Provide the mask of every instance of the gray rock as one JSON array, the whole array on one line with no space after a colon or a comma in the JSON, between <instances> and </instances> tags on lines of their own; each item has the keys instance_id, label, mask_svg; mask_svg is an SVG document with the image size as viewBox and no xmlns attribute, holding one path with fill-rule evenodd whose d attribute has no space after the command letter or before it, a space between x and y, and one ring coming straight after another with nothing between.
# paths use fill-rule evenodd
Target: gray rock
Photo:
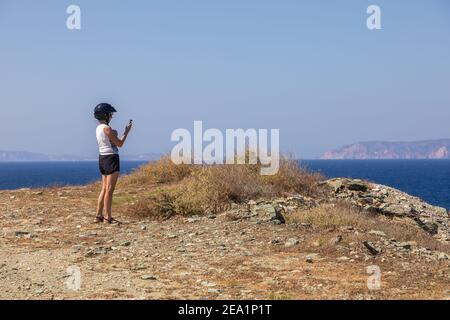
<instances>
[{"instance_id":1,"label":"gray rock","mask_svg":"<svg viewBox=\"0 0 450 320\"><path fill-rule=\"evenodd\" d=\"M110 247L97 247L99 248L95 248L88 250L86 254L85 253L85 257L91 257L102 254L106 254L111 251L114 250Z\"/></svg>"},{"instance_id":2,"label":"gray rock","mask_svg":"<svg viewBox=\"0 0 450 320\"><path fill-rule=\"evenodd\" d=\"M434 206L427 203L416 197L411 196L399 190L382 185L346 178L335 178L321 183L329 186L331 190L329 194L330 202L345 202L364 211L376 212L381 214L414 220L424 230L431 235L435 236L436 240L446 243L450 240L450 217L448 211L444 208ZM381 233L375 235L383 236Z\"/></svg>"},{"instance_id":3,"label":"gray rock","mask_svg":"<svg viewBox=\"0 0 450 320\"><path fill-rule=\"evenodd\" d=\"M368 250L372 255L376 255L380 254L381 250L374 245L370 242L366 241L363 241L363 244Z\"/></svg>"},{"instance_id":4,"label":"gray rock","mask_svg":"<svg viewBox=\"0 0 450 320\"><path fill-rule=\"evenodd\" d=\"M443 252L440 252L438 255L438 260L450 260L450 255L447 254Z\"/></svg>"},{"instance_id":5,"label":"gray rock","mask_svg":"<svg viewBox=\"0 0 450 320\"><path fill-rule=\"evenodd\" d=\"M275 245L280 244L281 244L281 240L279 239L272 239L269 244Z\"/></svg>"},{"instance_id":6,"label":"gray rock","mask_svg":"<svg viewBox=\"0 0 450 320\"><path fill-rule=\"evenodd\" d=\"M285 244L286 247L291 247L299 244L299 240L294 238L290 238L292 239L288 239Z\"/></svg>"},{"instance_id":7,"label":"gray rock","mask_svg":"<svg viewBox=\"0 0 450 320\"><path fill-rule=\"evenodd\" d=\"M347 186L348 190L355 191L360 191L364 192L368 190L368 188L366 184L362 182L359 182L355 180L354 181L348 184Z\"/></svg>"},{"instance_id":8,"label":"gray rock","mask_svg":"<svg viewBox=\"0 0 450 320\"><path fill-rule=\"evenodd\" d=\"M387 237L385 233L383 231L375 230L370 230L368 233L368 234L375 235L382 237Z\"/></svg>"},{"instance_id":9,"label":"gray rock","mask_svg":"<svg viewBox=\"0 0 450 320\"><path fill-rule=\"evenodd\" d=\"M416 218L415 220L417 223L423 230L432 235L434 235L438 233L439 228L438 224L424 219Z\"/></svg>"},{"instance_id":10,"label":"gray rock","mask_svg":"<svg viewBox=\"0 0 450 320\"><path fill-rule=\"evenodd\" d=\"M411 246L415 246L418 245L414 242L410 241L408 242L401 242L396 244L397 247L403 248L409 250L413 247Z\"/></svg>"},{"instance_id":11,"label":"gray rock","mask_svg":"<svg viewBox=\"0 0 450 320\"><path fill-rule=\"evenodd\" d=\"M29 235L30 233L26 231L15 231L15 236L19 236L17 237L22 236Z\"/></svg>"},{"instance_id":12,"label":"gray rock","mask_svg":"<svg viewBox=\"0 0 450 320\"><path fill-rule=\"evenodd\" d=\"M202 286L209 287L214 287L217 285L214 283L206 281L202 281L201 284Z\"/></svg>"},{"instance_id":13,"label":"gray rock","mask_svg":"<svg viewBox=\"0 0 450 320\"><path fill-rule=\"evenodd\" d=\"M343 238L342 235L337 235L336 237L330 240L330 244L335 245L340 244L338 243L342 242Z\"/></svg>"},{"instance_id":14,"label":"gray rock","mask_svg":"<svg viewBox=\"0 0 450 320\"><path fill-rule=\"evenodd\" d=\"M411 214L413 212L411 207L409 205L393 204L389 204L383 208L382 211L386 214L390 215L403 216L407 216Z\"/></svg>"},{"instance_id":15,"label":"gray rock","mask_svg":"<svg viewBox=\"0 0 450 320\"><path fill-rule=\"evenodd\" d=\"M348 261L351 259L345 256L340 256L342 257L339 257L335 260L342 262Z\"/></svg>"},{"instance_id":16,"label":"gray rock","mask_svg":"<svg viewBox=\"0 0 450 320\"><path fill-rule=\"evenodd\" d=\"M317 253L310 253L305 256L305 261L308 263L312 263L317 260L318 260L319 256L319 254Z\"/></svg>"},{"instance_id":17,"label":"gray rock","mask_svg":"<svg viewBox=\"0 0 450 320\"><path fill-rule=\"evenodd\" d=\"M256 213L264 219L264 221L268 222L272 221L279 224L284 224L285 220L281 212L281 208L276 206L274 206L271 204L262 204L264 205L257 206L253 209Z\"/></svg>"}]
</instances>

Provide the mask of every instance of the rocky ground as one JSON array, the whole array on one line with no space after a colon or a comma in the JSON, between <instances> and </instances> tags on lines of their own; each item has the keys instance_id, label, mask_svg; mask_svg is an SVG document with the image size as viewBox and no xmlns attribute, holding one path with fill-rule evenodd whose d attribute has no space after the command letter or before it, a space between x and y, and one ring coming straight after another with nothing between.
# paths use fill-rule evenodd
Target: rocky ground
<instances>
[{"instance_id":1,"label":"rocky ground","mask_svg":"<svg viewBox=\"0 0 450 320\"><path fill-rule=\"evenodd\" d=\"M375 211L391 219L404 219L419 227L437 244L432 248L424 246L421 242L401 241L381 230L363 230L351 225L332 228L319 228L307 223L285 223L291 211L305 210L322 205L318 201L300 196L272 201L252 201L221 214L198 217L178 217L160 221L125 214L125 205L139 193L147 190L119 189L116 195L116 218L122 221L122 225L93 224L97 186L56 188L36 190L0 191L0 298L5 299L450 299L450 265L447 234L448 216L446 211L397 194L393 189L373 185L357 186L346 180L334 180L327 184L331 186L330 202L342 200L369 211ZM79 290L68 284L73 278L67 270L72 267L80 268L81 284ZM368 289L372 272L378 268L381 272L380 287Z\"/></svg>"}]
</instances>

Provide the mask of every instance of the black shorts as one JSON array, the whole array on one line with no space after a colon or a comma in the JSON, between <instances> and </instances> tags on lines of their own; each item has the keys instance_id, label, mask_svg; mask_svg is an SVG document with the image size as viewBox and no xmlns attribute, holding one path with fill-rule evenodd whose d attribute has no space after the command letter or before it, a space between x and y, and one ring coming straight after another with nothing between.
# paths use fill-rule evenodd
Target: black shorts
<instances>
[{"instance_id":1,"label":"black shorts","mask_svg":"<svg viewBox=\"0 0 450 320\"><path fill-rule=\"evenodd\" d=\"M102 175L110 175L116 172L120 172L120 159L118 154L115 154L111 155L100 155L99 158L99 168Z\"/></svg>"}]
</instances>

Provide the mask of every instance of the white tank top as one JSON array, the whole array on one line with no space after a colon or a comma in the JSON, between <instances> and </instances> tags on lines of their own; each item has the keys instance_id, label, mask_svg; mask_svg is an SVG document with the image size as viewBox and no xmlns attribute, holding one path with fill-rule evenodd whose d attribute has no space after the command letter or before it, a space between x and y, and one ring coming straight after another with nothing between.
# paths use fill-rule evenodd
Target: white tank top
<instances>
[{"instance_id":1,"label":"white tank top","mask_svg":"<svg viewBox=\"0 0 450 320\"><path fill-rule=\"evenodd\" d=\"M119 152L117 146L111 143L111 142L108 137L104 132L104 128L109 126L104 124L100 124L99 126L98 124L96 131L96 135L99 147L99 154L102 155L109 155L118 154Z\"/></svg>"}]
</instances>

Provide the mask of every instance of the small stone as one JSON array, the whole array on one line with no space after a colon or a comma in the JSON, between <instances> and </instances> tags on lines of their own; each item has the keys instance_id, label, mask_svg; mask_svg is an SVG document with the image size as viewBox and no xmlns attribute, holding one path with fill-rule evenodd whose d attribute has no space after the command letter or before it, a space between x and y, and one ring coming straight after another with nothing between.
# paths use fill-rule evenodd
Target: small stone
<instances>
[{"instance_id":1,"label":"small stone","mask_svg":"<svg viewBox=\"0 0 450 320\"><path fill-rule=\"evenodd\" d=\"M29 235L29 232L23 231L15 231L15 236L22 236Z\"/></svg>"},{"instance_id":2,"label":"small stone","mask_svg":"<svg viewBox=\"0 0 450 320\"><path fill-rule=\"evenodd\" d=\"M320 247L321 245L322 244L318 241L314 241L312 244L312 246L316 247Z\"/></svg>"},{"instance_id":3,"label":"small stone","mask_svg":"<svg viewBox=\"0 0 450 320\"><path fill-rule=\"evenodd\" d=\"M367 185L361 182L357 182L357 180L355 180L347 186L348 190L355 191L360 191L364 192L368 190L368 189Z\"/></svg>"},{"instance_id":4,"label":"small stone","mask_svg":"<svg viewBox=\"0 0 450 320\"><path fill-rule=\"evenodd\" d=\"M131 242L130 241L126 241L122 243L121 246L125 246L126 247L131 245Z\"/></svg>"},{"instance_id":5,"label":"small stone","mask_svg":"<svg viewBox=\"0 0 450 320\"><path fill-rule=\"evenodd\" d=\"M294 238L290 238L292 239L288 239L285 244L286 247L289 247L294 246L299 244L299 240Z\"/></svg>"},{"instance_id":6,"label":"small stone","mask_svg":"<svg viewBox=\"0 0 450 320\"><path fill-rule=\"evenodd\" d=\"M330 240L330 242L332 245L336 245L340 243L343 239L342 235L339 235L334 238Z\"/></svg>"},{"instance_id":7,"label":"small stone","mask_svg":"<svg viewBox=\"0 0 450 320\"><path fill-rule=\"evenodd\" d=\"M279 239L274 239L270 241L269 244L276 245L281 243L281 240Z\"/></svg>"},{"instance_id":8,"label":"small stone","mask_svg":"<svg viewBox=\"0 0 450 320\"><path fill-rule=\"evenodd\" d=\"M383 231L375 230L370 230L368 233L368 234L375 235L382 237L386 237L386 235Z\"/></svg>"},{"instance_id":9,"label":"small stone","mask_svg":"<svg viewBox=\"0 0 450 320\"><path fill-rule=\"evenodd\" d=\"M222 291L221 289L213 288L209 288L208 291L210 293L221 293Z\"/></svg>"},{"instance_id":10,"label":"small stone","mask_svg":"<svg viewBox=\"0 0 450 320\"><path fill-rule=\"evenodd\" d=\"M141 279L144 280L156 280L158 279L154 276L148 275L145 275L141 276Z\"/></svg>"},{"instance_id":11,"label":"small stone","mask_svg":"<svg viewBox=\"0 0 450 320\"><path fill-rule=\"evenodd\" d=\"M363 241L364 246L367 248L372 255L377 255L382 251L376 247L371 243L367 241Z\"/></svg>"},{"instance_id":12,"label":"small stone","mask_svg":"<svg viewBox=\"0 0 450 320\"><path fill-rule=\"evenodd\" d=\"M438 255L438 260L450 260L450 255L447 254L443 252L440 252Z\"/></svg>"},{"instance_id":13,"label":"small stone","mask_svg":"<svg viewBox=\"0 0 450 320\"><path fill-rule=\"evenodd\" d=\"M414 241L411 241L407 242L402 242L397 244L397 247L399 247L403 248L407 250L410 250L412 246L416 246L417 245Z\"/></svg>"},{"instance_id":14,"label":"small stone","mask_svg":"<svg viewBox=\"0 0 450 320\"><path fill-rule=\"evenodd\" d=\"M348 261L351 259L345 256L340 256L342 257L339 257L335 260L343 262Z\"/></svg>"},{"instance_id":15,"label":"small stone","mask_svg":"<svg viewBox=\"0 0 450 320\"><path fill-rule=\"evenodd\" d=\"M217 285L214 283L206 281L202 281L201 284L203 286L210 287L214 287Z\"/></svg>"},{"instance_id":16,"label":"small stone","mask_svg":"<svg viewBox=\"0 0 450 320\"><path fill-rule=\"evenodd\" d=\"M95 254L94 250L90 250L83 256L87 257L91 257L95 255L96 253Z\"/></svg>"},{"instance_id":17,"label":"small stone","mask_svg":"<svg viewBox=\"0 0 450 320\"><path fill-rule=\"evenodd\" d=\"M306 254L305 261L308 263L313 263L314 261L315 259L316 261L319 256L317 253L312 253L307 255Z\"/></svg>"}]
</instances>

